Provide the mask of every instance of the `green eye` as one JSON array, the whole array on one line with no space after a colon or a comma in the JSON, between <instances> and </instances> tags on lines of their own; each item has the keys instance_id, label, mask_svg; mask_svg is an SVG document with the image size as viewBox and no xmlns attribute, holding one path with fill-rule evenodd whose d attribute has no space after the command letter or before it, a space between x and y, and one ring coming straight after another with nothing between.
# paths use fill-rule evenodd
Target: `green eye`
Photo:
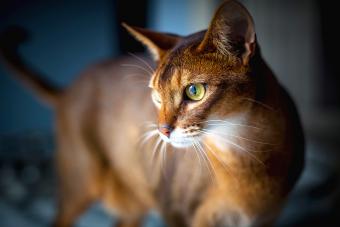
<instances>
[{"instance_id":1,"label":"green eye","mask_svg":"<svg viewBox=\"0 0 340 227\"><path fill-rule=\"evenodd\" d=\"M199 83L195 84L192 84L186 87L185 92L187 97L192 100L197 101L201 100L204 97L205 93L205 86L203 84Z\"/></svg>"}]
</instances>

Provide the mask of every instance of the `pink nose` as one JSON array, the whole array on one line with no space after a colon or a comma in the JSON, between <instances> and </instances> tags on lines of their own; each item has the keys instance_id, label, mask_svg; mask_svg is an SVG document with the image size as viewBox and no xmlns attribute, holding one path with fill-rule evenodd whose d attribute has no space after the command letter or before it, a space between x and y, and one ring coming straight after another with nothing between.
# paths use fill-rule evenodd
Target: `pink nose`
<instances>
[{"instance_id":1,"label":"pink nose","mask_svg":"<svg viewBox=\"0 0 340 227\"><path fill-rule=\"evenodd\" d=\"M164 124L159 126L159 131L164 135L169 138L172 130L173 130L171 126L167 124Z\"/></svg>"}]
</instances>

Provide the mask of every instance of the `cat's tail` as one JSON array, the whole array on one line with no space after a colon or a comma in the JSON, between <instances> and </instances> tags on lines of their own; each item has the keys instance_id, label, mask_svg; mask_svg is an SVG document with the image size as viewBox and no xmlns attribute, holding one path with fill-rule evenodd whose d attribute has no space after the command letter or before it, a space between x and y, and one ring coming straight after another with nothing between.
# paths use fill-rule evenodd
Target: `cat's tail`
<instances>
[{"instance_id":1,"label":"cat's tail","mask_svg":"<svg viewBox=\"0 0 340 227\"><path fill-rule=\"evenodd\" d=\"M28 66L20 56L18 52L18 48L21 43L25 42L28 38L28 33L24 29L17 27L10 27L0 35L0 59L4 64L12 73L15 77L21 81L25 85L35 92L42 100L51 106L55 106L58 101L58 97L60 96L61 90L55 86L50 83L46 78L39 73Z\"/></svg>"}]
</instances>

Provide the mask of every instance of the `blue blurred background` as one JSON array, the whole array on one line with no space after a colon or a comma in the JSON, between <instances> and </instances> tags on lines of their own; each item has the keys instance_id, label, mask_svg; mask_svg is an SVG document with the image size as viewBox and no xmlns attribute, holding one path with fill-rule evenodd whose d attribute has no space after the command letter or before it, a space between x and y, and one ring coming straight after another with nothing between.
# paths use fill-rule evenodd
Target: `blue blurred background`
<instances>
[{"instance_id":1,"label":"blue blurred background","mask_svg":"<svg viewBox=\"0 0 340 227\"><path fill-rule=\"evenodd\" d=\"M301 114L307 137L307 165L304 173L277 225L282 226L298 226L316 224L324 226L338 226L337 216L340 212L340 185L339 181L340 161L339 153L340 137L340 75L337 59L340 50L337 44L336 33L338 22L335 3L313 0L293 0L281 1L259 0L255 1L245 0L243 2L254 17L258 39L265 58L283 84L294 97ZM136 42L121 28L120 23L124 21L130 24L184 35L205 29L220 1L216 0L142 0L138 1L108 0L67 0L0 0L0 32L10 25L20 25L30 31L31 38L21 49L21 53L28 62L36 67L59 86L66 86L72 82L80 72L90 65L103 59L119 57L128 53L143 51L142 47ZM54 146L53 139L53 112L38 101L0 66L0 226L49 226L55 211L55 187L53 177L52 158ZM78 226L109 226L113 219L105 214L98 204L79 220ZM145 225L152 226L159 226L159 219L154 217Z\"/></svg>"}]
</instances>

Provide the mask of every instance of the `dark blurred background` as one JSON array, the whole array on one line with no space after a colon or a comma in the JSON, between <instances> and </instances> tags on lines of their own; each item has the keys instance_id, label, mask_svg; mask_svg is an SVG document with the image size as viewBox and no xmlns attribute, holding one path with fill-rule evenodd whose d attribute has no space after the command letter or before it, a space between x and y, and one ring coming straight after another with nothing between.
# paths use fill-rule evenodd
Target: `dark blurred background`
<instances>
[{"instance_id":1,"label":"dark blurred background","mask_svg":"<svg viewBox=\"0 0 340 227\"><path fill-rule=\"evenodd\" d=\"M307 149L306 168L276 226L339 226L338 215L340 215L340 132L340 76L337 57L340 52L337 33L338 23L336 1L298 0L274 1L270 0L242 1L254 17L259 43L265 58L283 84L293 96L299 108L307 137ZM21 53L28 62L38 68L59 86L66 86L72 82L79 73L91 64L102 59L112 58L132 52L140 52L144 49L121 28L120 23L124 21L130 24L185 35L206 28L220 0L140 0L136 1L122 0L58 0L0 0L0 32L10 25L21 25L31 32L31 40L21 47ZM33 226L49 226L55 213L55 184L53 170L54 135L53 128L53 112L38 101L0 66L0 227ZM96 203L89 211L80 218L77 226L110 226L114 220ZM162 226L160 219L154 215L146 220L145 226Z\"/></svg>"}]
</instances>

